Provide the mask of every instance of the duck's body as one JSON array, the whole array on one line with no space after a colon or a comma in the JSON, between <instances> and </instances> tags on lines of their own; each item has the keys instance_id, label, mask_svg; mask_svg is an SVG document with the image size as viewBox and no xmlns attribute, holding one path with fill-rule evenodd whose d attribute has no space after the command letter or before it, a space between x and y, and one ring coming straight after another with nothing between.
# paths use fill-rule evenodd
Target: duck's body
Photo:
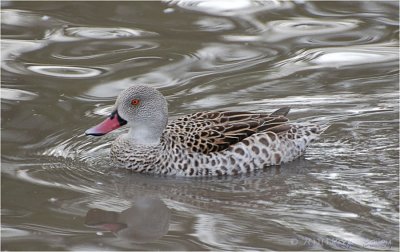
<instances>
[{"instance_id":1,"label":"duck's body","mask_svg":"<svg viewBox=\"0 0 400 252\"><path fill-rule=\"evenodd\" d=\"M129 132L118 137L113 143L111 149L111 157L118 165L140 173L163 174L185 176L202 176L229 175L247 173L271 165L277 165L291 161L303 154L309 143L316 139L322 131L319 125L309 125L289 124L286 116L290 108L282 108L271 114L243 112L201 112L181 117L168 124L166 118L167 114L165 98L157 91L147 86L136 86L127 90L118 98L114 114L102 124L91 129L85 133L92 135L102 135L114 129L127 121L131 128ZM138 100L143 107L136 104L131 106L134 108L130 111L118 112L127 108L120 105L128 102L132 104ZM152 100L153 103L145 104L148 98L157 97L156 101ZM151 106L159 109L150 112ZM140 115L139 110L147 112Z\"/></svg>"}]
</instances>

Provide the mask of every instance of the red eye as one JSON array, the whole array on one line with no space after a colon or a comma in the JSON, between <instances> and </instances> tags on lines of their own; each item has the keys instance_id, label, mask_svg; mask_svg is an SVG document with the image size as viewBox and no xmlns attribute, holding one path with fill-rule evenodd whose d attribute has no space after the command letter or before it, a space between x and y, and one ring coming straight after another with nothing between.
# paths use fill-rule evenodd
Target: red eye
<instances>
[{"instance_id":1,"label":"red eye","mask_svg":"<svg viewBox=\"0 0 400 252\"><path fill-rule=\"evenodd\" d=\"M133 99L131 102L131 104L135 106L139 104L140 102L140 100L138 99Z\"/></svg>"}]
</instances>

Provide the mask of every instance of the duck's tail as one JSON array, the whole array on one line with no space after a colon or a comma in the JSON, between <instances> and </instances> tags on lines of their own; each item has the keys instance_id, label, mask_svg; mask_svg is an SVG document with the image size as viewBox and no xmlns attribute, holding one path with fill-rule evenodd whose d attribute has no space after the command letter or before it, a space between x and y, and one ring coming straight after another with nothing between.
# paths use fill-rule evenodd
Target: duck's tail
<instances>
[{"instance_id":1,"label":"duck's tail","mask_svg":"<svg viewBox=\"0 0 400 252\"><path fill-rule=\"evenodd\" d=\"M284 107L280 108L272 113L271 114L270 116L281 116L281 115L286 117L290 110L290 107Z\"/></svg>"}]
</instances>

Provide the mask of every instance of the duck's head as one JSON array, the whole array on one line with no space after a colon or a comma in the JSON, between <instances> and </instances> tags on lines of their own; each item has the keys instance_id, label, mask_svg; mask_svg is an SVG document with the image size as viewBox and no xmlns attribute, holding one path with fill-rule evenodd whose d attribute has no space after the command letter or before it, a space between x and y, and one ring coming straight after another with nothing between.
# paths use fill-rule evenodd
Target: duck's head
<instances>
[{"instance_id":1,"label":"duck's head","mask_svg":"<svg viewBox=\"0 0 400 252\"><path fill-rule=\"evenodd\" d=\"M148 86L140 85L135 85L124 90L118 97L114 106L113 111L107 119L101 123L85 131L85 135L101 136L126 124L130 127L127 137L131 138L134 142L142 144L150 144L157 143L159 140L168 120L168 112L166 98L157 90Z\"/></svg>"}]
</instances>

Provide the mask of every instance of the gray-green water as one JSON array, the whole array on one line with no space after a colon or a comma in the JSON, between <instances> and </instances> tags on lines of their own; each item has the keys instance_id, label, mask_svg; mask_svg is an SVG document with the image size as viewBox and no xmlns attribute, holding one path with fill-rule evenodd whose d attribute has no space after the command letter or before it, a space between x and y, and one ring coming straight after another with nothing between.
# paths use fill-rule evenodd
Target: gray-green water
<instances>
[{"instance_id":1,"label":"gray-green water","mask_svg":"<svg viewBox=\"0 0 400 252\"><path fill-rule=\"evenodd\" d=\"M399 249L399 221L399 76L398 3L365 1L352 2L258 1L235 1L92 2L24 2L2 1L1 116L1 176L2 250L308 250L335 249L368 250ZM98 138L85 137L83 131L104 119L120 90L136 83L146 83L160 89L168 98L171 117L204 110L231 110L272 111L283 106L292 106L290 119L297 122L310 121L333 124L329 130L311 147L303 158L277 168L273 167L249 176L205 179L185 179L143 176L113 168L108 159L110 141L126 129Z\"/></svg>"}]
</instances>

